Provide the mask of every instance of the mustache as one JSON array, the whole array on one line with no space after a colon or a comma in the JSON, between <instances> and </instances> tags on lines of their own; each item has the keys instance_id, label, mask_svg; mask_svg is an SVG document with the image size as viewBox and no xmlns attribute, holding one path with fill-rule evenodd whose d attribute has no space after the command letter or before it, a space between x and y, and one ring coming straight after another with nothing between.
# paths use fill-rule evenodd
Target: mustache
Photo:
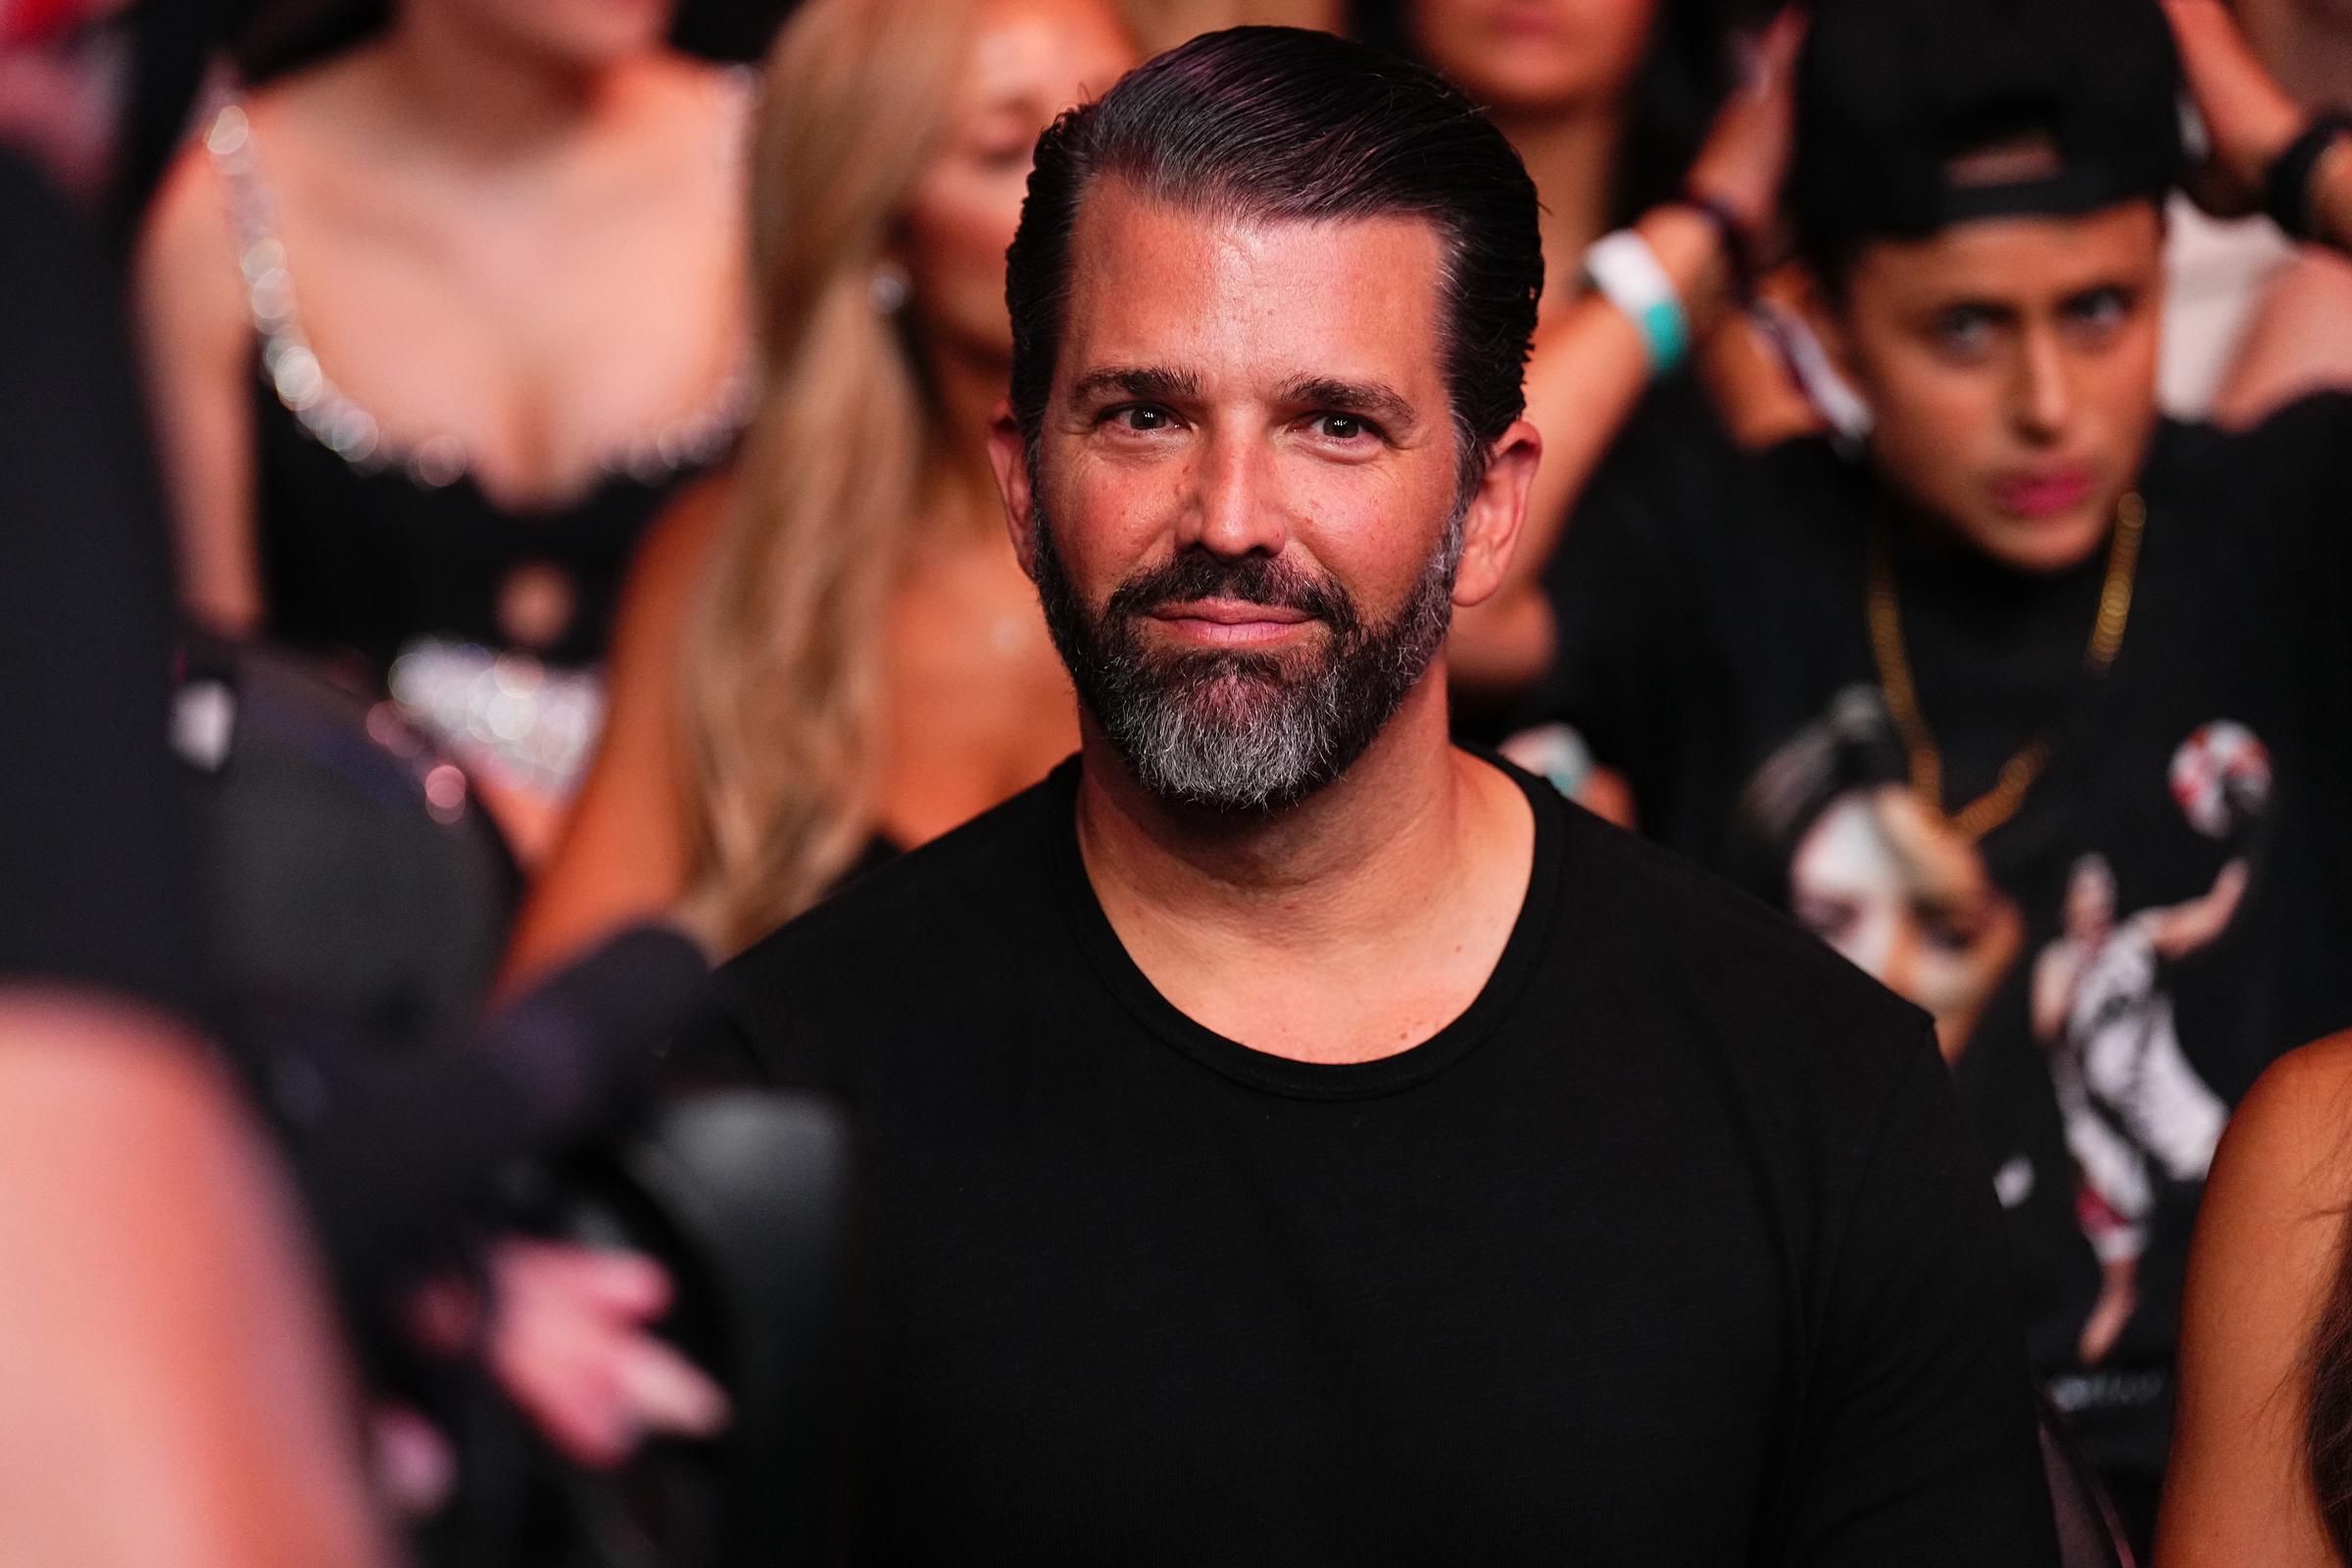
<instances>
[{"instance_id":1,"label":"mustache","mask_svg":"<svg viewBox=\"0 0 2352 1568\"><path fill-rule=\"evenodd\" d=\"M1335 635L1345 638L1360 629L1360 617L1351 597L1333 580L1263 554L1225 559L1195 547L1163 565L1132 576L1112 593L1102 616L1106 622L1142 616L1168 605L1216 598L1297 611L1325 622Z\"/></svg>"}]
</instances>

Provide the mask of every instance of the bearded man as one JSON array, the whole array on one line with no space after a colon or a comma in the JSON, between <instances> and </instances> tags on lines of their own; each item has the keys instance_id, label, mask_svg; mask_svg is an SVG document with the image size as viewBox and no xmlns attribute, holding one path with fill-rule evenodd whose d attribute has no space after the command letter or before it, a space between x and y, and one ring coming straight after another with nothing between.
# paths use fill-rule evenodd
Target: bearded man
<instances>
[{"instance_id":1,"label":"bearded man","mask_svg":"<svg viewBox=\"0 0 2352 1568\"><path fill-rule=\"evenodd\" d=\"M1540 451L1520 387L1543 274L1533 186L1502 136L1438 78L1335 37L1237 28L1164 54L1043 138L1009 270L1014 379L993 449L1011 529L1081 700L1082 752L1037 788L856 885L721 972L721 1024L680 1045L690 1064L832 1089L860 1115L870 1164L878 1289L862 1561L1024 1562L2040 1564L2055 1557L1995 1209L1966 1144L1929 1021L1779 919L1574 808L1533 777L1448 742L1443 646L1453 611L1494 593L1509 561Z\"/></svg>"}]
</instances>

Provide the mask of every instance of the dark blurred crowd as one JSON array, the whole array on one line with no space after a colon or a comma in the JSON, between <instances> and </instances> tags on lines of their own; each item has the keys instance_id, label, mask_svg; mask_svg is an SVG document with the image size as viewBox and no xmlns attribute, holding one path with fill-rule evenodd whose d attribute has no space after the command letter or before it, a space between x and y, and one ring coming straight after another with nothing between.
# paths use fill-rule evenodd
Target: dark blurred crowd
<instances>
[{"instance_id":1,"label":"dark blurred crowd","mask_svg":"<svg viewBox=\"0 0 2352 1568\"><path fill-rule=\"evenodd\" d=\"M1544 278L1526 402L1544 451L1502 588L1457 617L1446 655L1455 733L1763 900L1930 1015L2006 1225L2048 1442L2081 1468L2105 1561L2158 1563L2339 1561L2325 1411L2330 1369L2348 1378L2335 1144L2352 1138L2327 1038L2352 1021L2352 663L2342 509L2352 461L2352 267L2327 192L2343 144L2307 130L2352 100L2352 11L2337 0L1950 0L1933 26L1907 2L1788 69L1800 24L1745 0L0 0L0 1561L40 1562L672 1561L569 1544L567 1523L636 1507L685 1543L696 1474L583 1501L579 1483L763 1418L671 1308L709 1283L657 1245L578 1222L578 1152L644 1138L658 1046L701 971L1044 777L1081 741L1072 684L1006 530L988 442L1014 365L1004 273L1040 132L1159 50L1236 24L1326 28L1422 63L1458 85L1510 140L1540 195ZM1971 188L2039 193L1983 211L1903 184L1920 163ZM482 1499L485 1453L534 1477L527 1500ZM1937 105L2000 109L1953 141Z\"/></svg>"}]
</instances>

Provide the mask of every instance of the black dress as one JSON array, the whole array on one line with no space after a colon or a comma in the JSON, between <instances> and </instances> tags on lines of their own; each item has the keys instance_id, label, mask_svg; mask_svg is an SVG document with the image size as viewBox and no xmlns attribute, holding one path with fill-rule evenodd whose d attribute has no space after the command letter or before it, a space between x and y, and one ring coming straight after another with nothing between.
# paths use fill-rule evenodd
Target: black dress
<instances>
[{"instance_id":1,"label":"black dress","mask_svg":"<svg viewBox=\"0 0 2352 1568\"><path fill-rule=\"evenodd\" d=\"M454 434L399 450L383 438L372 416L341 392L306 338L244 110L232 102L213 120L206 140L225 186L258 341L252 393L256 520L269 638L341 662L389 692L404 711L472 771L512 788L567 796L591 753L604 708L600 670L626 567L644 534L669 496L726 455L746 411L749 378L740 365L706 407L607 456L598 479L579 496L544 508L510 510L483 493Z\"/></svg>"}]
</instances>

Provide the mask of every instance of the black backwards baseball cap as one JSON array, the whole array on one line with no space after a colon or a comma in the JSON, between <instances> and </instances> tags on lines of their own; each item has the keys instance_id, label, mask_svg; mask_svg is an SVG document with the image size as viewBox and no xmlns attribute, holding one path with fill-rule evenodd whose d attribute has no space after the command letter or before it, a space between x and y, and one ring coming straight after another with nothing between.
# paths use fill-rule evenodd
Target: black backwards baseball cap
<instances>
[{"instance_id":1,"label":"black backwards baseball cap","mask_svg":"<svg viewBox=\"0 0 2352 1568\"><path fill-rule=\"evenodd\" d=\"M1795 81L1796 133L1788 196L1803 246L1817 256L1871 237L1923 237L1958 222L1996 217L2078 215L2135 198L2162 198L2183 172L2180 63L2158 0L1816 0ZM1970 156L2013 144L2027 150L2021 159Z\"/></svg>"}]
</instances>

